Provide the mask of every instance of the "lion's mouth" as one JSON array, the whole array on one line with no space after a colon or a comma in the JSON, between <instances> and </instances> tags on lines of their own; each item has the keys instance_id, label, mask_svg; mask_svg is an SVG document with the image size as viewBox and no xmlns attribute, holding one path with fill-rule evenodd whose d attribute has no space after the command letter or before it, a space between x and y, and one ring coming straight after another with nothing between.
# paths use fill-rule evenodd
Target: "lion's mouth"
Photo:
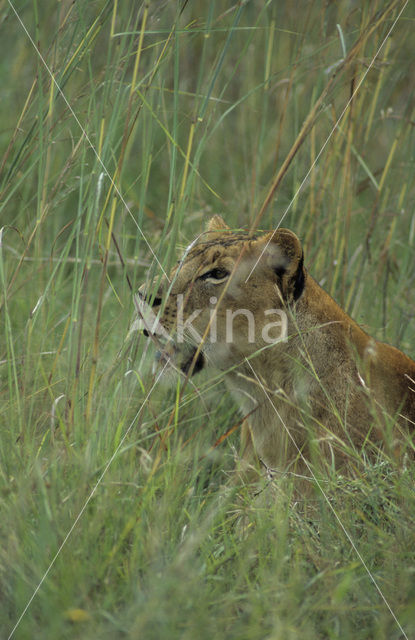
<instances>
[{"instance_id":1,"label":"lion's mouth","mask_svg":"<svg viewBox=\"0 0 415 640\"><path fill-rule=\"evenodd\" d=\"M205 359L201 350L198 354L196 358L195 357L198 349L194 348L189 356L180 366L181 369L187 376L190 371L192 376L199 372L204 368L205 363Z\"/></svg>"},{"instance_id":2,"label":"lion's mouth","mask_svg":"<svg viewBox=\"0 0 415 640\"><path fill-rule=\"evenodd\" d=\"M182 354L180 352L175 345L170 344L162 350L158 350L155 355L156 362L160 365L161 364L169 363L174 366L174 368L180 369L186 376L190 374L192 376L201 371L205 365L205 358L201 350L195 359L197 348L193 347L186 349L186 353Z\"/></svg>"}]
</instances>

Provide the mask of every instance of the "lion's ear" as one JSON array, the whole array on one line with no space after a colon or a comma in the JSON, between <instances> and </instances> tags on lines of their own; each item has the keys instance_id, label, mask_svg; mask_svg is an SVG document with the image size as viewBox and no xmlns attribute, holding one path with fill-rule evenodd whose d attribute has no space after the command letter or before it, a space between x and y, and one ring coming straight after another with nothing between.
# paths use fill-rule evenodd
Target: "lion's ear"
<instances>
[{"instance_id":1,"label":"lion's ear","mask_svg":"<svg viewBox=\"0 0 415 640\"><path fill-rule=\"evenodd\" d=\"M206 228L207 231L217 231L227 229L229 229L222 217L218 215L214 215L209 221Z\"/></svg>"},{"instance_id":2,"label":"lion's ear","mask_svg":"<svg viewBox=\"0 0 415 640\"><path fill-rule=\"evenodd\" d=\"M279 229L265 235L258 239L259 245L266 258L266 262L273 270L278 280L279 288L283 296L284 300L290 303L298 300L304 290L306 274L304 268L304 258L302 246L297 236L291 231L287 229Z\"/></svg>"}]
</instances>

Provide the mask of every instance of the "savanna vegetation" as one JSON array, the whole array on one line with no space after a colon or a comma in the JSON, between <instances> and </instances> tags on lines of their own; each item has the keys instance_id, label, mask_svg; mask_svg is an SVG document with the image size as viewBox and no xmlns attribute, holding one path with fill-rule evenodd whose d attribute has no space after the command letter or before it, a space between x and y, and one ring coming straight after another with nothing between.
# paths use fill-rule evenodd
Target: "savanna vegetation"
<instances>
[{"instance_id":1,"label":"savanna vegetation","mask_svg":"<svg viewBox=\"0 0 415 640\"><path fill-rule=\"evenodd\" d=\"M133 294L146 277L167 271L213 213L221 213L231 227L271 229L281 224L294 230L304 243L307 267L319 281L369 333L415 356L415 158L414 5L403 0L264 2L189 1L136 3L123 0L4 0L0 2L0 324L1 435L0 440L0 637L22 639L91 638L313 640L317 638L392 639L415 637L415 528L414 471L409 450L400 466L385 454L363 464L364 471L352 478L328 478L323 496L317 486L304 502L293 496L291 480L277 477L256 496L239 482L232 483L241 417L217 372L194 377L194 385L165 389L152 371L154 347L132 327L135 315Z\"/></svg>"}]
</instances>

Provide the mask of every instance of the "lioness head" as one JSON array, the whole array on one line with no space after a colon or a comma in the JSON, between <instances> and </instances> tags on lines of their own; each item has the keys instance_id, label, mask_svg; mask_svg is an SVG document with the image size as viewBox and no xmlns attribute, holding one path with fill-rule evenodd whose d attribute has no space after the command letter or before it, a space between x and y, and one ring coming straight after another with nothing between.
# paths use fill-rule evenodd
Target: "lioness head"
<instances>
[{"instance_id":1,"label":"lioness head","mask_svg":"<svg viewBox=\"0 0 415 640\"><path fill-rule=\"evenodd\" d=\"M267 345L287 339L287 313L302 295L306 276L301 245L295 234L285 228L256 237L240 231L234 232L228 227L220 216L213 216L206 229L187 249L181 259L171 272L170 282L166 279L159 284L143 285L139 292L142 306L151 306L157 322L147 321L145 334L168 337L170 345L162 351L162 360L168 356L179 369L186 374L196 373L210 363L221 369L226 369Z\"/></svg>"}]
</instances>

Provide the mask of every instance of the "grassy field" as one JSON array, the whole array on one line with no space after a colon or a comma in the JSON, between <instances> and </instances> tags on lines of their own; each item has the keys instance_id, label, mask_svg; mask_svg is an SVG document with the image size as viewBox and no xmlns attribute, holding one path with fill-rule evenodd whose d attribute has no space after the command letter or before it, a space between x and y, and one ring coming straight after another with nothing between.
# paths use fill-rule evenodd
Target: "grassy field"
<instances>
[{"instance_id":1,"label":"grassy field","mask_svg":"<svg viewBox=\"0 0 415 640\"><path fill-rule=\"evenodd\" d=\"M0 119L0 381L1 387L0 490L0 638L32 639L79 638L184 639L394 639L415 637L415 512L413 464L398 468L383 458L352 481L340 477L327 483L328 502L316 488L307 507L291 498L292 485L282 477L255 499L243 486L226 487L234 467L240 417L217 374L194 379L197 387L163 389L151 371L153 351L142 335L128 333L134 318L133 293L149 273L156 275L168 269L213 213L221 213L231 226L271 229L281 221L304 241L307 268L369 333L415 356L415 158L414 5L400 0L317 2L165 2L5 0L0 1L1 82Z\"/></svg>"}]
</instances>

